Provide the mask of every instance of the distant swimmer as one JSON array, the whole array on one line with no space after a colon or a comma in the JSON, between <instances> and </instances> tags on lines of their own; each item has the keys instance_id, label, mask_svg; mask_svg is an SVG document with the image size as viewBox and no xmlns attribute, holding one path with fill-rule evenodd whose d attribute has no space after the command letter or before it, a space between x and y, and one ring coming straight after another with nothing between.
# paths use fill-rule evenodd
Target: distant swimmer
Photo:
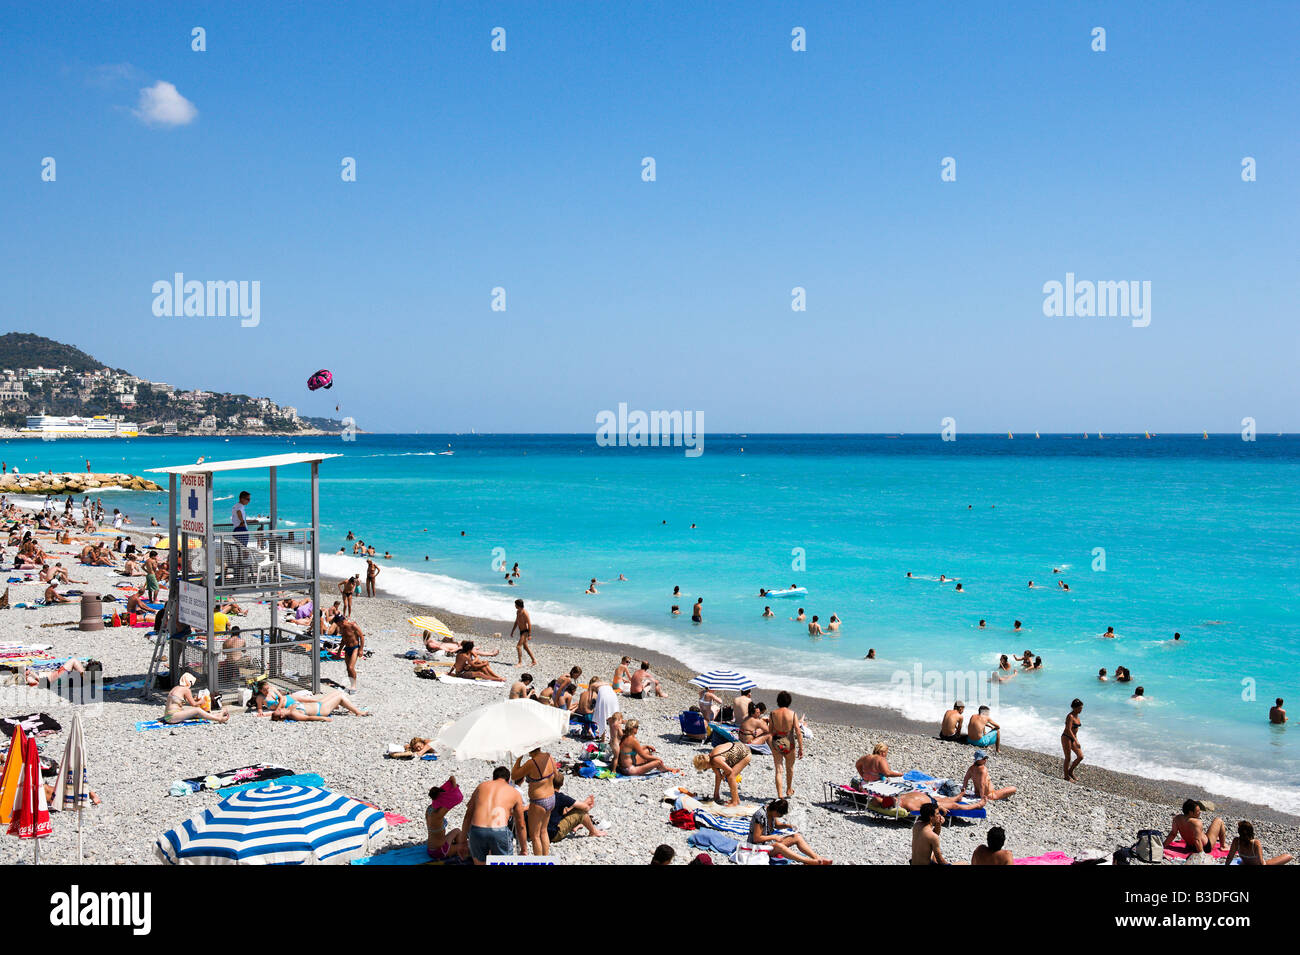
<instances>
[{"instance_id":1,"label":"distant swimmer","mask_svg":"<svg viewBox=\"0 0 1300 955\"><path fill-rule=\"evenodd\" d=\"M758 594L760 597L764 597L768 595L768 591L764 588L760 588L760 590Z\"/></svg>"},{"instance_id":2,"label":"distant swimmer","mask_svg":"<svg viewBox=\"0 0 1300 955\"><path fill-rule=\"evenodd\" d=\"M957 583L955 587L955 592L964 592L962 583Z\"/></svg>"},{"instance_id":3,"label":"distant swimmer","mask_svg":"<svg viewBox=\"0 0 1300 955\"><path fill-rule=\"evenodd\" d=\"M697 524L693 523L690 525L690 529L696 529L696 525Z\"/></svg>"},{"instance_id":4,"label":"distant swimmer","mask_svg":"<svg viewBox=\"0 0 1300 955\"><path fill-rule=\"evenodd\" d=\"M1115 676L1116 682L1123 683L1131 682L1132 679L1131 674L1128 668L1120 665L1116 670Z\"/></svg>"},{"instance_id":5,"label":"distant swimmer","mask_svg":"<svg viewBox=\"0 0 1300 955\"><path fill-rule=\"evenodd\" d=\"M1014 621L1013 631L1018 632L1023 629L1022 623L1019 619Z\"/></svg>"},{"instance_id":6,"label":"distant swimmer","mask_svg":"<svg viewBox=\"0 0 1300 955\"><path fill-rule=\"evenodd\" d=\"M827 630L831 632L838 631L842 622L835 613L832 613L828 623Z\"/></svg>"},{"instance_id":7,"label":"distant swimmer","mask_svg":"<svg viewBox=\"0 0 1300 955\"><path fill-rule=\"evenodd\" d=\"M910 579L914 579L913 576L912 572L908 571L905 576Z\"/></svg>"},{"instance_id":8,"label":"distant swimmer","mask_svg":"<svg viewBox=\"0 0 1300 955\"><path fill-rule=\"evenodd\" d=\"M702 623L702 608L703 598L699 597L693 607L692 616L693 623Z\"/></svg>"},{"instance_id":9,"label":"distant swimmer","mask_svg":"<svg viewBox=\"0 0 1300 955\"><path fill-rule=\"evenodd\" d=\"M1054 567L1052 571L1053 574L1057 574L1061 573L1059 569Z\"/></svg>"},{"instance_id":10,"label":"distant swimmer","mask_svg":"<svg viewBox=\"0 0 1300 955\"><path fill-rule=\"evenodd\" d=\"M598 594L597 585L597 579L592 577L588 589L584 592L588 595L593 595Z\"/></svg>"},{"instance_id":11,"label":"distant swimmer","mask_svg":"<svg viewBox=\"0 0 1300 955\"><path fill-rule=\"evenodd\" d=\"M1144 701L1146 698L1144 694L1144 686L1138 686L1130 699L1136 701Z\"/></svg>"},{"instance_id":12,"label":"distant swimmer","mask_svg":"<svg viewBox=\"0 0 1300 955\"><path fill-rule=\"evenodd\" d=\"M518 562L515 562L510 573L510 576L517 578L521 577L521 573L520 568Z\"/></svg>"},{"instance_id":13,"label":"distant swimmer","mask_svg":"<svg viewBox=\"0 0 1300 955\"><path fill-rule=\"evenodd\" d=\"M1108 682L1107 672L1106 668L1101 668L1098 673L1098 678L1099 682Z\"/></svg>"},{"instance_id":14,"label":"distant swimmer","mask_svg":"<svg viewBox=\"0 0 1300 955\"><path fill-rule=\"evenodd\" d=\"M1059 587L1062 591L1069 591L1070 589L1069 585L1062 580L1057 582Z\"/></svg>"},{"instance_id":15,"label":"distant swimmer","mask_svg":"<svg viewBox=\"0 0 1300 955\"><path fill-rule=\"evenodd\" d=\"M948 578L943 574L941 573L939 577L939 582L946 582Z\"/></svg>"},{"instance_id":16,"label":"distant swimmer","mask_svg":"<svg viewBox=\"0 0 1300 955\"><path fill-rule=\"evenodd\" d=\"M1014 677L1017 671L1010 665L1008 655L1002 654L997 668L993 673L994 678L1001 682Z\"/></svg>"},{"instance_id":17,"label":"distant swimmer","mask_svg":"<svg viewBox=\"0 0 1300 955\"><path fill-rule=\"evenodd\" d=\"M977 625L978 629L986 629L986 622L984 619L980 619Z\"/></svg>"},{"instance_id":18,"label":"distant swimmer","mask_svg":"<svg viewBox=\"0 0 1300 955\"><path fill-rule=\"evenodd\" d=\"M1031 579L1028 583L1028 589L1034 589L1035 587L1034 583Z\"/></svg>"},{"instance_id":19,"label":"distant swimmer","mask_svg":"<svg viewBox=\"0 0 1300 955\"><path fill-rule=\"evenodd\" d=\"M625 583L628 579L624 574L620 573L618 576L617 580Z\"/></svg>"},{"instance_id":20,"label":"distant swimmer","mask_svg":"<svg viewBox=\"0 0 1300 955\"><path fill-rule=\"evenodd\" d=\"M1269 715L1269 719L1271 723L1280 725L1287 723L1287 715L1284 707L1284 702L1283 698L1277 698L1274 706L1270 708Z\"/></svg>"},{"instance_id":21,"label":"distant swimmer","mask_svg":"<svg viewBox=\"0 0 1300 955\"><path fill-rule=\"evenodd\" d=\"M1020 655L1014 655L1013 657L1016 661L1021 662L1023 666L1028 667L1032 665L1033 657L1033 650L1027 649Z\"/></svg>"},{"instance_id":22,"label":"distant swimmer","mask_svg":"<svg viewBox=\"0 0 1300 955\"><path fill-rule=\"evenodd\" d=\"M680 615L681 611L680 610L680 606L675 604L671 608L671 615Z\"/></svg>"},{"instance_id":23,"label":"distant swimmer","mask_svg":"<svg viewBox=\"0 0 1300 955\"><path fill-rule=\"evenodd\" d=\"M765 606L763 612L762 617L766 618L770 618L775 616L774 612L771 610L770 606Z\"/></svg>"},{"instance_id":24,"label":"distant swimmer","mask_svg":"<svg viewBox=\"0 0 1300 955\"><path fill-rule=\"evenodd\" d=\"M797 616L791 619L796 622L803 622L805 619L805 613L804 608L799 607Z\"/></svg>"},{"instance_id":25,"label":"distant swimmer","mask_svg":"<svg viewBox=\"0 0 1300 955\"><path fill-rule=\"evenodd\" d=\"M1181 636L1179 632L1175 632L1173 638L1173 642L1180 642Z\"/></svg>"},{"instance_id":26,"label":"distant swimmer","mask_svg":"<svg viewBox=\"0 0 1300 955\"><path fill-rule=\"evenodd\" d=\"M507 574L503 577L508 586L515 586L515 582L511 575Z\"/></svg>"},{"instance_id":27,"label":"distant swimmer","mask_svg":"<svg viewBox=\"0 0 1300 955\"><path fill-rule=\"evenodd\" d=\"M1108 626L1106 632L1100 636L1104 638L1109 639L1113 639L1116 637L1113 626Z\"/></svg>"},{"instance_id":28,"label":"distant swimmer","mask_svg":"<svg viewBox=\"0 0 1300 955\"><path fill-rule=\"evenodd\" d=\"M876 660L876 652L874 648L870 648L864 659L871 660Z\"/></svg>"},{"instance_id":29,"label":"distant swimmer","mask_svg":"<svg viewBox=\"0 0 1300 955\"><path fill-rule=\"evenodd\" d=\"M808 631L810 636L817 636L822 635L823 631L819 621L818 615L813 615L811 622L808 625Z\"/></svg>"},{"instance_id":30,"label":"distant swimmer","mask_svg":"<svg viewBox=\"0 0 1300 955\"><path fill-rule=\"evenodd\" d=\"M673 590L672 595L675 598L681 597L680 588L679 586L674 586Z\"/></svg>"},{"instance_id":31,"label":"distant swimmer","mask_svg":"<svg viewBox=\"0 0 1300 955\"><path fill-rule=\"evenodd\" d=\"M1043 662L1041 656L1036 656L1032 668L1034 670L1041 670L1043 667Z\"/></svg>"}]
</instances>

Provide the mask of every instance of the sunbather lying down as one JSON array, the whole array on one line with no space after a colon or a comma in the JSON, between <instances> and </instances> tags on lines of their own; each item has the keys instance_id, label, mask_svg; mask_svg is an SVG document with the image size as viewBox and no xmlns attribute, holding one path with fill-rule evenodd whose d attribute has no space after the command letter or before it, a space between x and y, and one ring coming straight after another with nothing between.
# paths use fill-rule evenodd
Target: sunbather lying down
<instances>
[{"instance_id":1,"label":"sunbather lying down","mask_svg":"<svg viewBox=\"0 0 1300 955\"><path fill-rule=\"evenodd\" d=\"M934 802L942 809L946 811L957 810L972 810L984 807L987 802L983 799L971 802L961 802L959 798L939 796L923 790L919 790L904 793L896 797L898 805L909 812L918 812L922 806L930 802Z\"/></svg>"},{"instance_id":2,"label":"sunbather lying down","mask_svg":"<svg viewBox=\"0 0 1300 955\"><path fill-rule=\"evenodd\" d=\"M368 711L362 711L348 699L344 692L336 690L324 695L318 700L295 701L290 705L285 705L285 701L270 714L273 721L291 720L296 721L331 721L331 713L340 706L353 715L367 717L371 715Z\"/></svg>"},{"instance_id":3,"label":"sunbather lying down","mask_svg":"<svg viewBox=\"0 0 1300 955\"><path fill-rule=\"evenodd\" d=\"M424 646L429 652L441 651L448 654L456 654L460 652L464 641L451 641L439 640L431 634L425 633ZM477 655L481 657L496 657L499 653L499 649L477 651Z\"/></svg>"}]
</instances>

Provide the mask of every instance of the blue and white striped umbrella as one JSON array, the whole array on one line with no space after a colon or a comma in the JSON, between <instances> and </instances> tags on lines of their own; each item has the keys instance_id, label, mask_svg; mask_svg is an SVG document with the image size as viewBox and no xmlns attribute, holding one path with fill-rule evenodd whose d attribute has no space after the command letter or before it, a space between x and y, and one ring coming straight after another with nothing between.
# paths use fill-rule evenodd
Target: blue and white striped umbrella
<instances>
[{"instance_id":1,"label":"blue and white striped umbrella","mask_svg":"<svg viewBox=\"0 0 1300 955\"><path fill-rule=\"evenodd\" d=\"M701 674L688 681L692 685L713 690L734 691L743 691L755 688L757 684L748 678L734 671L725 669L714 669Z\"/></svg>"},{"instance_id":2,"label":"blue and white striped umbrella","mask_svg":"<svg viewBox=\"0 0 1300 955\"><path fill-rule=\"evenodd\" d=\"M176 864L290 865L295 864L344 864L370 853L373 844L387 829L384 813L348 797L317 787L268 785L238 792L158 838L155 853L165 862Z\"/></svg>"}]
</instances>

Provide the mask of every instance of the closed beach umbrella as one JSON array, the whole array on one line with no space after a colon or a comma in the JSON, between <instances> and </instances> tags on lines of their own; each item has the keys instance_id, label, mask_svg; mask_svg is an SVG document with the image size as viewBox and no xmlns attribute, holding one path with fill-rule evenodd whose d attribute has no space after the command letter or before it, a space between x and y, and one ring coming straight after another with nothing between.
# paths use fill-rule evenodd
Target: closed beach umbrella
<instances>
[{"instance_id":1,"label":"closed beach umbrella","mask_svg":"<svg viewBox=\"0 0 1300 955\"><path fill-rule=\"evenodd\" d=\"M23 763L26 737L20 724L14 729L0 782L0 825L8 826L12 817L19 790L19 785Z\"/></svg>"},{"instance_id":2,"label":"closed beach umbrella","mask_svg":"<svg viewBox=\"0 0 1300 955\"><path fill-rule=\"evenodd\" d=\"M434 616L426 616L409 617L407 623L414 627L439 636L448 641L454 641L455 637L450 629Z\"/></svg>"},{"instance_id":3,"label":"closed beach umbrella","mask_svg":"<svg viewBox=\"0 0 1300 955\"><path fill-rule=\"evenodd\" d=\"M155 852L163 861L174 864L279 865L310 864L345 864L370 853L374 843L388 828L382 811L345 796L318 787L270 785L241 791L165 833L156 841Z\"/></svg>"},{"instance_id":4,"label":"closed beach umbrella","mask_svg":"<svg viewBox=\"0 0 1300 955\"><path fill-rule=\"evenodd\" d=\"M23 764L18 786L18 792L7 834L33 840L34 862L39 864L39 840L48 837L52 831L42 778L39 751L35 739L27 738L23 755Z\"/></svg>"},{"instance_id":5,"label":"closed beach umbrella","mask_svg":"<svg viewBox=\"0 0 1300 955\"><path fill-rule=\"evenodd\" d=\"M728 691L745 691L755 688L757 684L752 680L734 671L725 669L716 669L700 674L688 681L692 685L704 689Z\"/></svg>"},{"instance_id":6,"label":"closed beach umbrella","mask_svg":"<svg viewBox=\"0 0 1300 955\"><path fill-rule=\"evenodd\" d=\"M477 759L497 763L508 761L516 754L525 753L538 746L561 739L568 728L569 714L567 710L524 699L497 702L478 708L455 722L444 726L435 743L438 750L451 750L458 760Z\"/></svg>"},{"instance_id":7,"label":"closed beach umbrella","mask_svg":"<svg viewBox=\"0 0 1300 955\"><path fill-rule=\"evenodd\" d=\"M77 811L78 850L78 858L82 859L82 812L89 799L88 774L85 759L83 731L79 714L75 714L69 732L68 739L60 766L59 781L55 789L55 804L63 811Z\"/></svg>"}]
</instances>

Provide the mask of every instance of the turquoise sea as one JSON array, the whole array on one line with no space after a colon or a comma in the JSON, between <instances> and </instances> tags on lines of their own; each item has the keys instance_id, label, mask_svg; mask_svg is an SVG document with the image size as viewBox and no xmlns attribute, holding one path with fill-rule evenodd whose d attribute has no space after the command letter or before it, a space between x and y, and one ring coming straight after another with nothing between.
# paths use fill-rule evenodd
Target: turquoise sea
<instances>
[{"instance_id":1,"label":"turquoise sea","mask_svg":"<svg viewBox=\"0 0 1300 955\"><path fill-rule=\"evenodd\" d=\"M1059 754L1059 731L1072 697L1084 699L1082 741L1089 761L1129 772L1194 781L1212 790L1300 813L1300 729L1269 725L1267 707L1280 695L1300 714L1300 436L1105 436L968 436L758 435L709 436L699 458L675 448L599 448L592 435L362 435L350 442L335 438L252 438L0 441L0 457L25 469L126 470L294 450L341 454L322 465L323 552L337 550L349 529L395 559L385 562L381 585L402 597L509 623L513 598L525 597L539 625L660 650L698 667L726 664L796 693L893 707L915 718L936 721L952 695L990 701L1010 743ZM987 680L998 653L1040 654L1045 668L998 685ZM305 467L281 475L282 516L307 521ZM104 502L137 517L162 512L158 495L111 491ZM845 620L840 633L816 639L791 618L800 606L826 622L833 611ZM217 498L251 490L254 513L267 502L265 486L218 475ZM808 591L796 599L759 599L757 590L795 584ZM1099 683L1097 670L1131 669L1133 684ZM509 588L497 566L518 561L524 576ZM356 559L330 555L326 568L343 577ZM691 623L690 605L704 596L704 623ZM597 597L582 594L593 575L601 582ZM1140 683L1147 702L1129 700Z\"/></svg>"}]
</instances>

